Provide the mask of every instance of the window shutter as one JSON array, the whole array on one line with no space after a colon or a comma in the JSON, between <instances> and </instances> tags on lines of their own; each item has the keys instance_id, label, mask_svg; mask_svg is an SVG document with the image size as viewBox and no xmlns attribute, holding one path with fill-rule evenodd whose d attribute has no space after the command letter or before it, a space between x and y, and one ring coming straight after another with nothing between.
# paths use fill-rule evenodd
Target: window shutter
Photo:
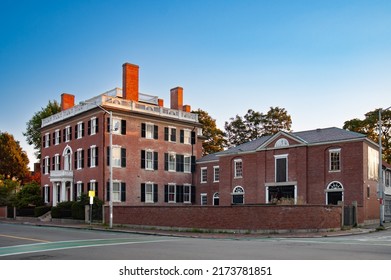
<instances>
[{"instance_id":1,"label":"window shutter","mask_svg":"<svg viewBox=\"0 0 391 280\"><path fill-rule=\"evenodd\" d=\"M191 156L191 172L194 173L195 172L196 162L196 157L195 156Z\"/></svg>"},{"instance_id":2,"label":"window shutter","mask_svg":"<svg viewBox=\"0 0 391 280\"><path fill-rule=\"evenodd\" d=\"M99 147L95 147L95 166L98 166L99 152Z\"/></svg>"},{"instance_id":3,"label":"window shutter","mask_svg":"<svg viewBox=\"0 0 391 280\"><path fill-rule=\"evenodd\" d=\"M87 167L90 167L91 165L91 149L90 147L87 151L88 158L87 159Z\"/></svg>"},{"instance_id":4,"label":"window shutter","mask_svg":"<svg viewBox=\"0 0 391 280\"><path fill-rule=\"evenodd\" d=\"M183 186L181 185L177 185L176 188L176 202L178 203L182 203L183 201Z\"/></svg>"},{"instance_id":5,"label":"window shutter","mask_svg":"<svg viewBox=\"0 0 391 280\"><path fill-rule=\"evenodd\" d=\"M48 187L48 199L47 197L48 202L51 202L50 189L52 188Z\"/></svg>"},{"instance_id":6,"label":"window shutter","mask_svg":"<svg viewBox=\"0 0 391 280\"><path fill-rule=\"evenodd\" d=\"M145 150L141 150L141 168L144 169L145 169L145 152L146 154Z\"/></svg>"},{"instance_id":7,"label":"window shutter","mask_svg":"<svg viewBox=\"0 0 391 280\"><path fill-rule=\"evenodd\" d=\"M143 123L141 125L141 137L144 138L146 137L146 125L147 124Z\"/></svg>"},{"instance_id":8,"label":"window shutter","mask_svg":"<svg viewBox=\"0 0 391 280\"><path fill-rule=\"evenodd\" d=\"M176 129L174 128L172 128L171 139L172 142L176 142Z\"/></svg>"},{"instance_id":9,"label":"window shutter","mask_svg":"<svg viewBox=\"0 0 391 280\"><path fill-rule=\"evenodd\" d=\"M85 126L84 122L81 124L82 128L82 132L81 130L82 134L81 132L81 137L84 137L85 136L84 129L85 131Z\"/></svg>"},{"instance_id":10,"label":"window shutter","mask_svg":"<svg viewBox=\"0 0 391 280\"><path fill-rule=\"evenodd\" d=\"M81 153L81 168L84 168L84 150L82 150Z\"/></svg>"},{"instance_id":11,"label":"window shutter","mask_svg":"<svg viewBox=\"0 0 391 280\"><path fill-rule=\"evenodd\" d=\"M169 129L170 128L166 127L164 129L164 140L167 141L169 140Z\"/></svg>"},{"instance_id":12,"label":"window shutter","mask_svg":"<svg viewBox=\"0 0 391 280\"><path fill-rule=\"evenodd\" d=\"M154 202L158 202L158 186L159 185L155 184L153 186L154 197L153 200Z\"/></svg>"},{"instance_id":13,"label":"window shutter","mask_svg":"<svg viewBox=\"0 0 391 280\"><path fill-rule=\"evenodd\" d=\"M91 135L91 120L89 120L88 123L88 135Z\"/></svg>"},{"instance_id":14,"label":"window shutter","mask_svg":"<svg viewBox=\"0 0 391 280\"><path fill-rule=\"evenodd\" d=\"M168 153L165 153L164 156L164 170L167 171L168 171Z\"/></svg>"},{"instance_id":15,"label":"window shutter","mask_svg":"<svg viewBox=\"0 0 391 280\"><path fill-rule=\"evenodd\" d=\"M73 199L75 202L78 198L77 195L77 183L74 183L73 192L72 197L73 195Z\"/></svg>"},{"instance_id":16,"label":"window shutter","mask_svg":"<svg viewBox=\"0 0 391 280\"><path fill-rule=\"evenodd\" d=\"M121 167L126 167L126 148L121 148Z\"/></svg>"},{"instance_id":17,"label":"window shutter","mask_svg":"<svg viewBox=\"0 0 391 280\"><path fill-rule=\"evenodd\" d=\"M157 140L158 140L158 126L156 125L154 125L154 139Z\"/></svg>"},{"instance_id":18,"label":"window shutter","mask_svg":"<svg viewBox=\"0 0 391 280\"><path fill-rule=\"evenodd\" d=\"M84 193L84 183L81 183L81 193Z\"/></svg>"},{"instance_id":19,"label":"window shutter","mask_svg":"<svg viewBox=\"0 0 391 280\"><path fill-rule=\"evenodd\" d=\"M107 166L110 166L110 154L111 150L110 152L110 146L108 146L107 149Z\"/></svg>"},{"instance_id":20,"label":"window shutter","mask_svg":"<svg viewBox=\"0 0 391 280\"><path fill-rule=\"evenodd\" d=\"M276 182L285 182L287 181L286 174L287 176L286 167L286 158L278 158L276 164L276 169L277 167L276 174Z\"/></svg>"},{"instance_id":21,"label":"window shutter","mask_svg":"<svg viewBox=\"0 0 391 280\"><path fill-rule=\"evenodd\" d=\"M126 135L126 120L121 120L121 133L122 135Z\"/></svg>"},{"instance_id":22,"label":"window shutter","mask_svg":"<svg viewBox=\"0 0 391 280\"><path fill-rule=\"evenodd\" d=\"M74 155L74 168L76 171L77 167L77 152L75 152Z\"/></svg>"},{"instance_id":23,"label":"window shutter","mask_svg":"<svg viewBox=\"0 0 391 280\"><path fill-rule=\"evenodd\" d=\"M74 130L75 136L74 134L75 138L76 139L77 139L77 135L78 129L76 124L75 127L75 132Z\"/></svg>"},{"instance_id":24,"label":"window shutter","mask_svg":"<svg viewBox=\"0 0 391 280\"><path fill-rule=\"evenodd\" d=\"M183 167L184 159L184 155L176 155L176 171L179 172L183 172L184 170L184 165Z\"/></svg>"},{"instance_id":25,"label":"window shutter","mask_svg":"<svg viewBox=\"0 0 391 280\"><path fill-rule=\"evenodd\" d=\"M106 195L107 201L110 201L110 182L107 182L106 187L107 185L106 190Z\"/></svg>"},{"instance_id":26,"label":"window shutter","mask_svg":"<svg viewBox=\"0 0 391 280\"><path fill-rule=\"evenodd\" d=\"M180 143L184 143L184 130L180 130Z\"/></svg>"},{"instance_id":27,"label":"window shutter","mask_svg":"<svg viewBox=\"0 0 391 280\"><path fill-rule=\"evenodd\" d=\"M63 137L62 135L63 139L63 142L67 141L66 140L66 129L63 129Z\"/></svg>"},{"instance_id":28,"label":"window shutter","mask_svg":"<svg viewBox=\"0 0 391 280\"><path fill-rule=\"evenodd\" d=\"M191 143L192 145L196 144L196 133L197 132L193 131L191 133Z\"/></svg>"},{"instance_id":29,"label":"window shutter","mask_svg":"<svg viewBox=\"0 0 391 280\"><path fill-rule=\"evenodd\" d=\"M165 185L164 188L164 202L168 202L168 185Z\"/></svg>"},{"instance_id":30,"label":"window shutter","mask_svg":"<svg viewBox=\"0 0 391 280\"><path fill-rule=\"evenodd\" d=\"M145 183L141 183L141 202L145 202Z\"/></svg>"},{"instance_id":31,"label":"window shutter","mask_svg":"<svg viewBox=\"0 0 391 280\"><path fill-rule=\"evenodd\" d=\"M70 139L68 140L72 140L72 126L70 126L69 129L69 137Z\"/></svg>"},{"instance_id":32,"label":"window shutter","mask_svg":"<svg viewBox=\"0 0 391 280\"><path fill-rule=\"evenodd\" d=\"M158 152L154 152L154 170L158 170Z\"/></svg>"},{"instance_id":33,"label":"window shutter","mask_svg":"<svg viewBox=\"0 0 391 280\"><path fill-rule=\"evenodd\" d=\"M196 188L195 186L191 186L191 203L195 203L196 201L195 202L196 194Z\"/></svg>"},{"instance_id":34,"label":"window shutter","mask_svg":"<svg viewBox=\"0 0 391 280\"><path fill-rule=\"evenodd\" d=\"M95 120L95 127L96 131L94 132L98 133L99 131L99 121L98 116Z\"/></svg>"},{"instance_id":35,"label":"window shutter","mask_svg":"<svg viewBox=\"0 0 391 280\"><path fill-rule=\"evenodd\" d=\"M55 157L56 156L52 157L52 170L55 170Z\"/></svg>"},{"instance_id":36,"label":"window shutter","mask_svg":"<svg viewBox=\"0 0 391 280\"><path fill-rule=\"evenodd\" d=\"M110 122L110 118L107 118L107 132L110 133L110 124L111 126Z\"/></svg>"},{"instance_id":37,"label":"window shutter","mask_svg":"<svg viewBox=\"0 0 391 280\"><path fill-rule=\"evenodd\" d=\"M59 135L59 143L61 143L61 130L58 131Z\"/></svg>"},{"instance_id":38,"label":"window shutter","mask_svg":"<svg viewBox=\"0 0 391 280\"><path fill-rule=\"evenodd\" d=\"M53 132L52 135L52 144L55 145L55 132Z\"/></svg>"},{"instance_id":39,"label":"window shutter","mask_svg":"<svg viewBox=\"0 0 391 280\"><path fill-rule=\"evenodd\" d=\"M125 202L126 200L126 183L122 182L121 185L121 202Z\"/></svg>"}]
</instances>

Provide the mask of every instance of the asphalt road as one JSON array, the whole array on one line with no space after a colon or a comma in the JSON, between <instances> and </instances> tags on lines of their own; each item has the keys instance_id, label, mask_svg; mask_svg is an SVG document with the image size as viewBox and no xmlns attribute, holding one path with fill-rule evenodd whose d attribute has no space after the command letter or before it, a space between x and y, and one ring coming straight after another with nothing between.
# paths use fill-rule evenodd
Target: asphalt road
<instances>
[{"instance_id":1,"label":"asphalt road","mask_svg":"<svg viewBox=\"0 0 391 280\"><path fill-rule=\"evenodd\" d=\"M366 234L338 237L306 238L266 238L228 239L216 239L173 237L81 229L0 223L0 260L391 260L391 230Z\"/></svg>"}]
</instances>

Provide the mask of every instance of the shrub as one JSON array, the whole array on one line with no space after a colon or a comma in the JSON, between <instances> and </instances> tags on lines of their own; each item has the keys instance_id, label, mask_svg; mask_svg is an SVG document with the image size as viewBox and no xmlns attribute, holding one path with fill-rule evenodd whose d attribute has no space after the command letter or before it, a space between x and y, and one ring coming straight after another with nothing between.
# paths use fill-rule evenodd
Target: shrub
<instances>
[{"instance_id":1,"label":"shrub","mask_svg":"<svg viewBox=\"0 0 391 280\"><path fill-rule=\"evenodd\" d=\"M52 208L52 214L51 212L52 218L72 218L72 205L75 203L72 201L68 201L66 202L62 202L57 204L57 206L53 207Z\"/></svg>"}]
</instances>

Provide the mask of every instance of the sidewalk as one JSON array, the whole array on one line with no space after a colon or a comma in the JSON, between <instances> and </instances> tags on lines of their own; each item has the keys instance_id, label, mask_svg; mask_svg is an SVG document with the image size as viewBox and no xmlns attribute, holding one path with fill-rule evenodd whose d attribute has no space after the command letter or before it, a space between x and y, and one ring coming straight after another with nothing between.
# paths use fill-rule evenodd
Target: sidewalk
<instances>
[{"instance_id":1,"label":"sidewalk","mask_svg":"<svg viewBox=\"0 0 391 280\"><path fill-rule=\"evenodd\" d=\"M6 219L0 220L0 223L15 223L39 226L56 227L63 227L88 230L92 230L109 231L129 233L152 235L195 238L222 239L246 239L269 238L299 238L330 237L363 234L377 231L379 224L375 224L343 230L321 231L301 231L262 233L246 233L224 232L203 232L197 229L182 231L173 229L171 230L154 228L152 229L120 225L114 225L111 230L107 225L97 224L87 224L82 221L68 220L63 220L41 221L37 218L21 217L17 217L17 219ZM386 230L391 228L391 222L384 223L384 229Z\"/></svg>"}]
</instances>

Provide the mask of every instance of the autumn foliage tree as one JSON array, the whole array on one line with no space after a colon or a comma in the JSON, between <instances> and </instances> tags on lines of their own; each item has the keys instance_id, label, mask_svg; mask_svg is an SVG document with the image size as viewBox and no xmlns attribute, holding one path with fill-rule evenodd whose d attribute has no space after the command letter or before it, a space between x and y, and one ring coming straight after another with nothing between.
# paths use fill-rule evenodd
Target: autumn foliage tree
<instances>
[{"instance_id":1,"label":"autumn foliage tree","mask_svg":"<svg viewBox=\"0 0 391 280\"><path fill-rule=\"evenodd\" d=\"M206 138L203 142L203 155L206 155L221 151L223 150L226 144L225 135L223 131L217 127L216 122L207 112L200 109L192 112L198 114L199 121L202 125L203 135Z\"/></svg>"},{"instance_id":2,"label":"autumn foliage tree","mask_svg":"<svg viewBox=\"0 0 391 280\"><path fill-rule=\"evenodd\" d=\"M352 131L364 134L370 139L376 143L378 143L379 139L379 128L378 124L379 118L379 109L377 109L366 113L364 119L360 119L356 118L351 120L345 121L343 128ZM382 111L381 115L382 117L382 128L381 126L382 134L383 158L389 163L391 163L391 111L387 110L388 111Z\"/></svg>"},{"instance_id":3,"label":"autumn foliage tree","mask_svg":"<svg viewBox=\"0 0 391 280\"><path fill-rule=\"evenodd\" d=\"M22 149L18 141L16 141L12 135L6 132L0 132L0 175L7 179L14 179L20 181L24 180L28 176L29 172L28 163L29 165L29 160L26 152L22 150Z\"/></svg>"}]
</instances>

